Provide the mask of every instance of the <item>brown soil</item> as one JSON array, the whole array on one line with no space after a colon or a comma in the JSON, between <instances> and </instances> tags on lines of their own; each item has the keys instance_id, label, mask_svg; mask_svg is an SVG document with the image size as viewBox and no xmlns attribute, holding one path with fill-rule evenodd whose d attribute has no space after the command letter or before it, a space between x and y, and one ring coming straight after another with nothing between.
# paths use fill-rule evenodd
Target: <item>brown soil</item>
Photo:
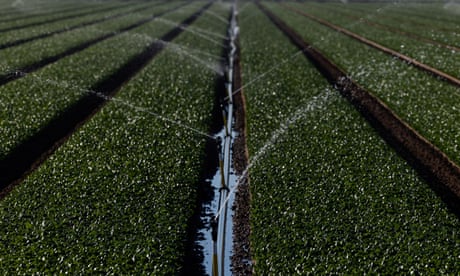
<instances>
[{"instance_id":1,"label":"brown soil","mask_svg":"<svg viewBox=\"0 0 460 276\"><path fill-rule=\"evenodd\" d=\"M249 237L250 233L250 223L249 219L250 203L250 199L249 178L247 172L244 179L240 182L235 195L233 223L233 242L232 271L234 275L252 275L252 266ZM241 68L239 46L237 41L237 52L234 64L234 77L233 81L234 87L234 91L240 91L234 95L235 117L235 129L238 133L238 137L235 140L233 147L233 165L238 175L242 176L249 163L249 155L246 140L247 131L246 126L246 106L244 94L242 89Z\"/></svg>"},{"instance_id":2,"label":"brown soil","mask_svg":"<svg viewBox=\"0 0 460 276\"><path fill-rule=\"evenodd\" d=\"M290 39L318 69L328 80L331 84L335 86L343 96L349 100L387 142L390 145L417 170L420 175L427 181L432 188L447 204L454 213L460 218L460 167L449 159L444 153L417 132L400 118L389 108L377 98L348 78L344 72L318 51L305 42L298 34L275 15L259 4L261 9Z\"/></svg>"}]
</instances>

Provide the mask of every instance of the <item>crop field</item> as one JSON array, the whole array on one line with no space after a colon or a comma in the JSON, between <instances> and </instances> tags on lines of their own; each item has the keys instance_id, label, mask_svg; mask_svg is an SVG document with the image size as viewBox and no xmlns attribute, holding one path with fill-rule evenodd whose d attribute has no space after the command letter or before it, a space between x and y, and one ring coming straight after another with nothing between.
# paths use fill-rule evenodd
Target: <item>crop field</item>
<instances>
[{"instance_id":1,"label":"crop field","mask_svg":"<svg viewBox=\"0 0 460 276\"><path fill-rule=\"evenodd\" d=\"M0 271L7 275L53 274L204 275L233 275L377 274L458 274L460 263L460 3L451 2L217 1L108 1L0 0ZM230 239L214 239L214 221L224 219L221 208L228 208L233 231ZM222 161L230 156L236 183L225 183ZM229 246L232 257L215 251L217 240ZM221 149L220 135L233 142L231 154ZM223 195L222 189L228 192L217 208L208 202ZM210 185L221 174L221 189ZM212 237L211 243L198 243Z\"/></svg>"}]
</instances>

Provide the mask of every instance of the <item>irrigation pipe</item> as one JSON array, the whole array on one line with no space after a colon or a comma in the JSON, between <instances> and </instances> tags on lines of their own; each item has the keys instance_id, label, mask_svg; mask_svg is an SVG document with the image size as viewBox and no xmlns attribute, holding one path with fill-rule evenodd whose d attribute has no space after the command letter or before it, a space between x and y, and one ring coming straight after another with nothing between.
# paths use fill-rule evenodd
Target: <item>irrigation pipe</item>
<instances>
[{"instance_id":1,"label":"irrigation pipe","mask_svg":"<svg viewBox=\"0 0 460 276\"><path fill-rule=\"evenodd\" d=\"M213 259L212 276L224 275L226 266L225 261L226 243L228 212L228 198L230 191L229 187L232 161L231 154L231 148L233 141L232 133L233 127L233 108L233 86L234 64L236 52L236 45L235 41L237 38L239 29L238 28L236 18L236 4L233 4L230 25L228 31L228 35L230 39L228 59L228 65L225 72L226 80L225 88L226 94L222 107L223 119L225 131L224 139L217 139L217 145L219 153L219 163L221 171L221 185L219 191L219 201L218 208L219 212L214 217L211 222L213 243Z\"/></svg>"}]
</instances>

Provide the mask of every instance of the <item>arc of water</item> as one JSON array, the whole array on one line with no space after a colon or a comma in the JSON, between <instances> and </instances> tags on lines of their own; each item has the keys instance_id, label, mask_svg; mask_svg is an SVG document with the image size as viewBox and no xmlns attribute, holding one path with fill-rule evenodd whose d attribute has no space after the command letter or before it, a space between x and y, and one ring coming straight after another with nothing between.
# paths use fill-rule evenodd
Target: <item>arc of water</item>
<instances>
[{"instance_id":1,"label":"arc of water","mask_svg":"<svg viewBox=\"0 0 460 276\"><path fill-rule=\"evenodd\" d=\"M210 32L206 30L200 28L194 27L187 27L189 28L184 28L184 31L189 32L195 34L195 35L207 40L216 45L221 47L225 47L224 46L221 41L216 40L219 39L223 40L227 38L217 33ZM176 27L182 28L182 27L179 23L163 18L158 17L154 20L168 25L170 25Z\"/></svg>"},{"instance_id":2,"label":"arc of water","mask_svg":"<svg viewBox=\"0 0 460 276\"><path fill-rule=\"evenodd\" d=\"M229 192L225 199L224 203L218 211L215 217L219 218L225 210L225 205L229 200L231 196L236 190L239 185L244 182L248 175L249 170L258 163L261 158L273 147L280 138L280 137L286 133L290 126L303 119L311 112L322 109L326 108L326 105L332 96L337 95L330 89L326 89L325 92L321 93L310 100L306 106L302 106L294 112L293 116L292 116L282 123L280 124L279 128L272 132L270 137L260 149L256 152L254 156L249 159L248 165L243 172L238 178L235 186L232 187Z\"/></svg>"},{"instance_id":3,"label":"arc of water","mask_svg":"<svg viewBox=\"0 0 460 276\"><path fill-rule=\"evenodd\" d=\"M118 104L128 107L135 110L152 116L162 121L167 122L188 130L200 136L208 139L215 140L216 137L208 134L198 129L194 128L189 125L177 120L172 119L164 116L151 110L151 109L135 105L127 101L121 100L115 97L110 97L101 92L83 88L72 84L66 81L58 81L50 79L43 79L35 73L30 73L15 71L11 73L17 74L21 74L30 76L34 78L34 80L42 83L46 83L50 84L54 86L68 89L72 89L82 94L91 94L102 99L106 101L111 101Z\"/></svg>"}]
</instances>

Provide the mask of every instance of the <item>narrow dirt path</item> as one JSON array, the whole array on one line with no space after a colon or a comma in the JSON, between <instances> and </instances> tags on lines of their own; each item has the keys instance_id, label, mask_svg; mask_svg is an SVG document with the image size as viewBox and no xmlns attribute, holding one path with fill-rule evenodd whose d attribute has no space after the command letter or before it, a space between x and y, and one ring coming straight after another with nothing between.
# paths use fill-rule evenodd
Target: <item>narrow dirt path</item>
<instances>
[{"instance_id":1,"label":"narrow dirt path","mask_svg":"<svg viewBox=\"0 0 460 276\"><path fill-rule=\"evenodd\" d=\"M209 2L195 13L183 21L176 27L161 37L161 42L156 41L152 43L140 54L134 57L109 77L90 88L89 91L97 91L97 93L89 93L71 106L58 117L54 119L45 127L9 153L4 159L0 161L0 169L3 173L0 177L0 199L4 197L13 187L19 184L22 180L42 163L58 148L82 125L101 109L106 102L118 92L120 88L132 78L166 47L166 42L170 42L179 35L211 6L213 2Z\"/></svg>"},{"instance_id":2,"label":"narrow dirt path","mask_svg":"<svg viewBox=\"0 0 460 276\"><path fill-rule=\"evenodd\" d=\"M235 114L235 129L238 133L233 146L234 158L234 166L235 170L242 178L237 189L235 197L233 223L235 226L233 229L233 241L232 272L236 275L252 275L252 268L249 235L250 237L250 199L249 178L248 174L244 175L245 171L249 164L249 152L247 146L246 102L243 89L240 47L238 38L235 45L237 50L234 61L234 77L233 82Z\"/></svg>"},{"instance_id":3,"label":"narrow dirt path","mask_svg":"<svg viewBox=\"0 0 460 276\"><path fill-rule=\"evenodd\" d=\"M400 118L388 107L381 101L347 77L346 73L340 69L317 50L310 45L298 34L275 15L258 2L258 7L265 13L276 26L286 34L290 39L318 69L329 82L336 87L344 97L348 99L390 145L417 170L419 174L423 177L448 205L455 214L460 218L460 167L449 159L445 154L417 132Z\"/></svg>"},{"instance_id":4,"label":"narrow dirt path","mask_svg":"<svg viewBox=\"0 0 460 276\"><path fill-rule=\"evenodd\" d=\"M365 38L357 34L346 29L333 24L325 20L286 5L283 6L295 12L319 23L332 29L336 31L344 34L358 41L381 51L385 53L398 58L417 68L427 72L456 86L460 87L460 79L457 78L439 70L420 62L408 56L386 47L375 42Z\"/></svg>"}]
</instances>

